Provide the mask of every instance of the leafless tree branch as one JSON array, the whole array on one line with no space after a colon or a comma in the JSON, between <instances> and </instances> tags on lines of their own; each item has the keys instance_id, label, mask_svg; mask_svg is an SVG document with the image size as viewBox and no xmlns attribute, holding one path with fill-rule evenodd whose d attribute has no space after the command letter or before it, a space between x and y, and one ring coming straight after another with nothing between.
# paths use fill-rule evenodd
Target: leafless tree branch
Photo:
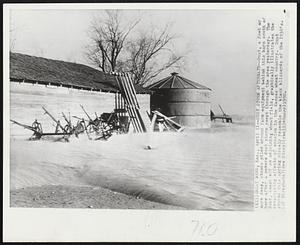
<instances>
[{"instance_id":1,"label":"leafless tree branch","mask_svg":"<svg viewBox=\"0 0 300 245\"><path fill-rule=\"evenodd\" d=\"M86 48L86 55L89 61L98 66L103 72L118 71L125 71L133 73L134 82L138 84L144 84L153 79L166 69L173 68L181 66L180 61L184 59L184 56L174 54L172 43L178 36L171 33L169 24L166 24L164 28L160 30L155 27L142 32L135 32L135 35L130 35L136 30L135 28L140 22L141 18L133 19L127 24L122 21L122 12L119 10L109 10L99 17L94 19L91 23L89 34L92 43Z\"/></svg>"}]
</instances>

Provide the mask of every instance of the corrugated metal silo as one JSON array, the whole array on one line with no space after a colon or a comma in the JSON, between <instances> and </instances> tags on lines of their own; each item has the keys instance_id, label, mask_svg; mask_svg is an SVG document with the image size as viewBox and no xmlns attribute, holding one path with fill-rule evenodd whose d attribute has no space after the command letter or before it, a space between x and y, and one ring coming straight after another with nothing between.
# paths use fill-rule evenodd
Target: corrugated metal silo
<instances>
[{"instance_id":1,"label":"corrugated metal silo","mask_svg":"<svg viewBox=\"0 0 300 245\"><path fill-rule=\"evenodd\" d=\"M186 127L207 128L211 126L210 114L211 104L210 99L211 89L182 77L177 74L179 73L171 73L171 76L163 79L147 87L154 92L153 93L150 98L150 103L151 111L157 110L169 117L176 116L173 120Z\"/></svg>"}]
</instances>

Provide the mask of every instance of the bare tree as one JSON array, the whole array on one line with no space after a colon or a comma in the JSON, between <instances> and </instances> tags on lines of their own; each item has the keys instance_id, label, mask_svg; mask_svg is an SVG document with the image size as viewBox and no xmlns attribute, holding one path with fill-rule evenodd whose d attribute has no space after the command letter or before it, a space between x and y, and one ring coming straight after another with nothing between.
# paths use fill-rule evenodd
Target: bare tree
<instances>
[{"instance_id":1,"label":"bare tree","mask_svg":"<svg viewBox=\"0 0 300 245\"><path fill-rule=\"evenodd\" d=\"M93 20L89 34L92 42L88 48L86 53L89 60L95 65L105 72L116 71L131 72L134 78L134 82L140 84L144 84L150 81L166 69L181 66L180 61L183 60L183 55L179 55L174 53L173 41L178 37L171 33L169 23L161 30L154 28L138 32L135 27L139 24L140 19L133 19L126 24L121 20L122 11L105 11L106 16Z\"/></svg>"},{"instance_id":2,"label":"bare tree","mask_svg":"<svg viewBox=\"0 0 300 245\"><path fill-rule=\"evenodd\" d=\"M179 63L185 56L177 54L173 51L172 42L178 37L174 34L169 31L169 25L167 24L163 30L151 30L146 32L144 31L139 33L138 37L130 42L128 48L129 58L128 56L127 64L130 72L134 74L134 79L136 83L140 84L144 84L150 81L162 72L170 68L179 68L182 64Z\"/></svg>"},{"instance_id":3,"label":"bare tree","mask_svg":"<svg viewBox=\"0 0 300 245\"><path fill-rule=\"evenodd\" d=\"M122 12L118 10L108 10L104 12L106 16L94 19L91 24L90 37L92 41L92 45L88 47L87 55L89 60L98 66L101 70L105 72L116 71L119 69L118 65L118 61L121 52L124 47L125 42L129 34L139 21L138 19L124 26L120 22Z\"/></svg>"}]
</instances>

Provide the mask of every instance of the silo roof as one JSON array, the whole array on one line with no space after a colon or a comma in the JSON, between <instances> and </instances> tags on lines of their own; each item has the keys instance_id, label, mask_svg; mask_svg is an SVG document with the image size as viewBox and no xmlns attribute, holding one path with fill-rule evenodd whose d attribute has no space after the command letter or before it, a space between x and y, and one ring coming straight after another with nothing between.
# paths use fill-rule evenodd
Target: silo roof
<instances>
[{"instance_id":1,"label":"silo roof","mask_svg":"<svg viewBox=\"0 0 300 245\"><path fill-rule=\"evenodd\" d=\"M207 90L211 90L211 89L198 83L192 81L183 77L179 76L178 73L174 72L170 74L172 75L148 86L148 89L152 90L163 89L196 89Z\"/></svg>"}]
</instances>

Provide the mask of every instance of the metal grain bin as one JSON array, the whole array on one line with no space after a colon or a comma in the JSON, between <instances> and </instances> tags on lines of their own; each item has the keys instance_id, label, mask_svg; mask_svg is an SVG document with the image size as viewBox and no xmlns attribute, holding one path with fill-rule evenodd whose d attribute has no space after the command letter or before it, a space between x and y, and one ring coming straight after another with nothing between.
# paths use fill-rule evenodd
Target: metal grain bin
<instances>
[{"instance_id":1,"label":"metal grain bin","mask_svg":"<svg viewBox=\"0 0 300 245\"><path fill-rule=\"evenodd\" d=\"M151 111L157 110L169 117L176 116L173 120L187 127L204 128L208 128L211 126L210 113L211 106L210 99L211 89L182 77L177 74L179 73L171 73L171 76L163 79L147 87L153 92L150 98L150 103Z\"/></svg>"}]
</instances>

